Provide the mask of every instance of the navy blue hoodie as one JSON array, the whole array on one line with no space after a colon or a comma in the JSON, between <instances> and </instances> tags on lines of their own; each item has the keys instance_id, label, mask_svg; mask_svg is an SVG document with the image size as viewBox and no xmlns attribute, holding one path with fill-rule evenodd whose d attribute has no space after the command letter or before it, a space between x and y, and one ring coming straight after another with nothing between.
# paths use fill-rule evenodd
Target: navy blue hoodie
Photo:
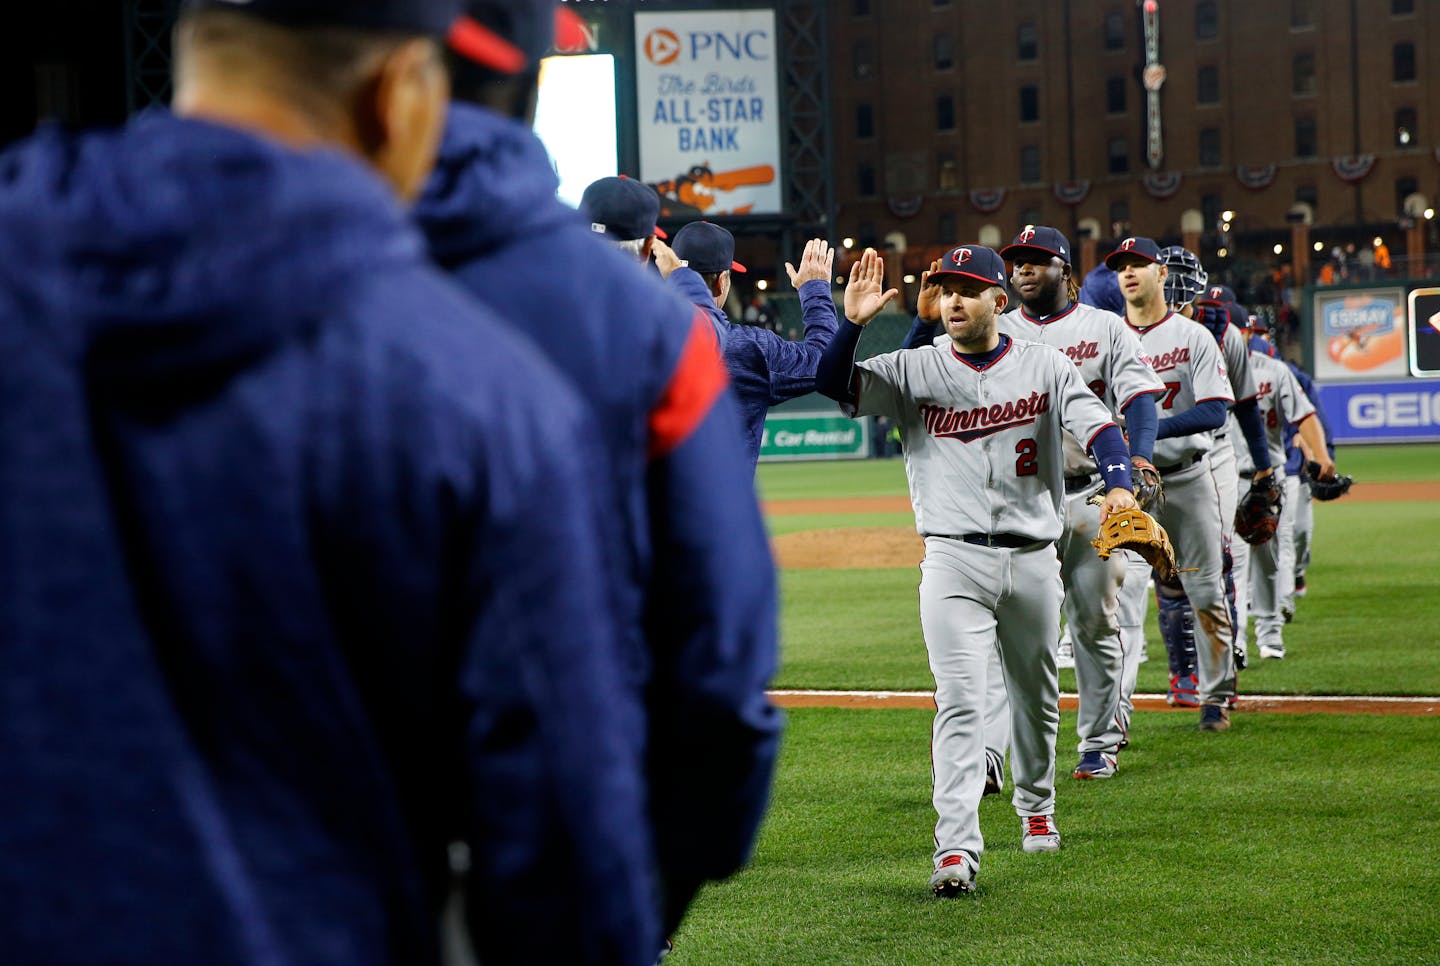
<instances>
[{"instance_id":1,"label":"navy blue hoodie","mask_svg":"<svg viewBox=\"0 0 1440 966\"><path fill-rule=\"evenodd\" d=\"M700 883L732 873L747 859L766 801L782 721L764 693L777 661L774 570L733 405L707 319L588 228L588 222L555 198L557 180L543 146L528 128L483 108L456 104L451 110L440 159L416 211L437 261L529 338L569 377L595 416L610 462L609 479L592 481L608 498L613 526L607 550L617 599L629 617L638 683L646 689L648 784L664 894L665 928L673 929Z\"/></svg>"},{"instance_id":2,"label":"navy blue hoodie","mask_svg":"<svg viewBox=\"0 0 1440 966\"><path fill-rule=\"evenodd\" d=\"M469 920L484 961L645 962L657 943L650 856L612 614L593 575L601 569L586 492L586 425L577 401L545 363L425 262L422 243L382 184L356 162L331 152L296 153L242 132L158 113L118 130L75 137L47 130L0 157L0 651L0 953L10 963L424 963L438 960L438 913L448 885L447 843L470 843ZM556 894L582 883L583 902Z\"/></svg>"}]
</instances>

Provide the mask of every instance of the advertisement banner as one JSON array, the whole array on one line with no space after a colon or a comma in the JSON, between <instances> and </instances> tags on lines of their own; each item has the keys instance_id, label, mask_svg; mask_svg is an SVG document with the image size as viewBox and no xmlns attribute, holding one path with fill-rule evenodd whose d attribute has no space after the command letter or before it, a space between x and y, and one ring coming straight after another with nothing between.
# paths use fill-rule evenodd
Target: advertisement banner
<instances>
[{"instance_id":1,"label":"advertisement banner","mask_svg":"<svg viewBox=\"0 0 1440 966\"><path fill-rule=\"evenodd\" d=\"M797 413L793 414L771 412L766 418L760 454L761 461L864 459L870 454L869 420L852 420L838 414Z\"/></svg>"},{"instance_id":2,"label":"advertisement banner","mask_svg":"<svg viewBox=\"0 0 1440 966\"><path fill-rule=\"evenodd\" d=\"M1319 395L1336 442L1397 442L1440 441L1440 383L1410 379L1398 382L1370 383L1348 383L1319 385Z\"/></svg>"},{"instance_id":3,"label":"advertisement banner","mask_svg":"<svg viewBox=\"0 0 1440 966\"><path fill-rule=\"evenodd\" d=\"M781 210L778 57L775 13L769 9L718 11L681 11L635 14L637 119L639 134L640 177L661 193L663 217L693 219L719 216L780 214Z\"/></svg>"},{"instance_id":4,"label":"advertisement banner","mask_svg":"<svg viewBox=\"0 0 1440 966\"><path fill-rule=\"evenodd\" d=\"M1407 327L1405 290L1393 288L1316 292L1313 304L1315 377L1319 380L1401 377L1407 375L1405 332Z\"/></svg>"},{"instance_id":5,"label":"advertisement banner","mask_svg":"<svg viewBox=\"0 0 1440 966\"><path fill-rule=\"evenodd\" d=\"M1440 377L1440 288L1422 288L1412 290L1409 295L1410 354L1410 372L1417 377Z\"/></svg>"}]
</instances>

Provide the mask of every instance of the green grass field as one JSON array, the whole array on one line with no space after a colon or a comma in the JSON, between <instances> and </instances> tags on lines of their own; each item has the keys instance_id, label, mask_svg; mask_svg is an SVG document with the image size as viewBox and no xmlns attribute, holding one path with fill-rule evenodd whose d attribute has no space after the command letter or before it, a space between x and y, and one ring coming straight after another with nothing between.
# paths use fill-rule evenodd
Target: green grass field
<instances>
[{"instance_id":1,"label":"green grass field","mask_svg":"<svg viewBox=\"0 0 1440 966\"><path fill-rule=\"evenodd\" d=\"M1420 962L1440 959L1440 848L1434 799L1440 788L1440 717L1240 714L1227 735L1200 735L1190 713L1137 713L1119 777L1107 782L1073 782L1074 715L1062 717L1056 814L1065 842L1059 855L1025 856L1008 795L984 799L981 816L987 845L976 896L940 903L927 893L932 831L927 711L801 708L791 712L771 809L750 868L702 893L681 929L672 963ZM1289 656L1242 673L1242 693L1440 695L1440 580L1440 503L1349 503L1317 504L1316 544L1308 594L1285 635ZM909 569L784 572L780 687L925 690L931 686L916 611L917 573ZM845 464L762 465L758 485L763 499L905 494L903 464L896 460ZM1363 481L1440 479L1440 446L1343 447L1339 467ZM774 517L773 534L833 527L914 525L905 513ZM1164 690L1164 655L1151 616L1150 662L1142 667L1140 690Z\"/></svg>"}]
</instances>

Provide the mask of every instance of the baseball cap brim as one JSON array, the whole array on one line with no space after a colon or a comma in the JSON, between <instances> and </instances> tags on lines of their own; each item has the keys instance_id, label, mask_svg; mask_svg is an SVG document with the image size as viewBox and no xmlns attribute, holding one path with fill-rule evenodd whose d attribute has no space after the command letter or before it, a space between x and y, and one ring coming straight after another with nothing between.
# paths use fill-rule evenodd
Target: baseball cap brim
<instances>
[{"instance_id":1,"label":"baseball cap brim","mask_svg":"<svg viewBox=\"0 0 1440 966\"><path fill-rule=\"evenodd\" d=\"M510 41L471 17L463 15L454 21L447 36L447 42L451 49L478 65L502 74L518 74L527 68L528 58L524 51ZM554 47L558 50L582 50L587 46L585 22L578 14L564 6L557 6L555 13Z\"/></svg>"},{"instance_id":2,"label":"baseball cap brim","mask_svg":"<svg viewBox=\"0 0 1440 966\"><path fill-rule=\"evenodd\" d=\"M654 235L661 240L668 240L669 236L660 226L656 225L654 228Z\"/></svg>"},{"instance_id":3,"label":"baseball cap brim","mask_svg":"<svg viewBox=\"0 0 1440 966\"><path fill-rule=\"evenodd\" d=\"M1154 264L1161 264L1161 260L1151 256L1142 251L1132 250L1117 250L1107 255L1103 263L1113 271L1115 268L1115 262L1121 258L1127 256L1136 258L1142 261Z\"/></svg>"},{"instance_id":4,"label":"baseball cap brim","mask_svg":"<svg viewBox=\"0 0 1440 966\"><path fill-rule=\"evenodd\" d=\"M943 270L929 273L928 278L932 280L948 277L966 278L974 280L988 286L1002 286L1003 283L987 276L956 270Z\"/></svg>"},{"instance_id":5,"label":"baseball cap brim","mask_svg":"<svg viewBox=\"0 0 1440 966\"><path fill-rule=\"evenodd\" d=\"M999 250L998 254L1007 261L1011 261L1019 254L1027 252L1034 252L1053 257L1059 257L1065 264L1070 264L1070 259L1060 252L1042 246L1030 244L1011 244Z\"/></svg>"},{"instance_id":6,"label":"baseball cap brim","mask_svg":"<svg viewBox=\"0 0 1440 966\"><path fill-rule=\"evenodd\" d=\"M746 273L747 271L746 267L737 261L732 261L730 270L735 272Z\"/></svg>"}]
</instances>

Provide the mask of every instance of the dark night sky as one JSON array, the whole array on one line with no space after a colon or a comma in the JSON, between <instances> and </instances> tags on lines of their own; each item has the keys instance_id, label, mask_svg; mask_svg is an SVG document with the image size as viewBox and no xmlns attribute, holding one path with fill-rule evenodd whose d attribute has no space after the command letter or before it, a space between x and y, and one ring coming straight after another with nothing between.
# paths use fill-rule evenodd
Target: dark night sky
<instances>
[{"instance_id":1,"label":"dark night sky","mask_svg":"<svg viewBox=\"0 0 1440 966\"><path fill-rule=\"evenodd\" d=\"M30 133L37 121L37 76L62 77L58 86L66 92L63 120L85 124L115 123L123 120L126 112L125 38L122 0L18 0L3 14L5 22L0 28L0 145Z\"/></svg>"}]
</instances>

